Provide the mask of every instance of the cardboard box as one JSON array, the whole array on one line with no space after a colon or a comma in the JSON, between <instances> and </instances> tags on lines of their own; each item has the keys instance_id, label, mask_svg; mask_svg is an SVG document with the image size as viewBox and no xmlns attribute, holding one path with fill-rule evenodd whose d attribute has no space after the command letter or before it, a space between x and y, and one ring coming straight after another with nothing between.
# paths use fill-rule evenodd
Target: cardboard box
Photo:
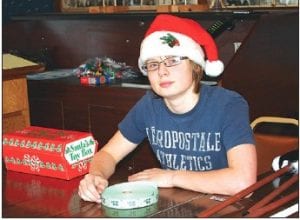
<instances>
[{"instance_id":1,"label":"cardboard box","mask_svg":"<svg viewBox=\"0 0 300 220\"><path fill-rule=\"evenodd\" d=\"M85 132L62 130L32 126L30 126L22 130L10 133L3 134L3 157L7 170L11 170L19 172L34 174L69 180L75 177L88 173L90 160L98 149L98 142L93 138L92 134Z\"/></svg>"}]
</instances>

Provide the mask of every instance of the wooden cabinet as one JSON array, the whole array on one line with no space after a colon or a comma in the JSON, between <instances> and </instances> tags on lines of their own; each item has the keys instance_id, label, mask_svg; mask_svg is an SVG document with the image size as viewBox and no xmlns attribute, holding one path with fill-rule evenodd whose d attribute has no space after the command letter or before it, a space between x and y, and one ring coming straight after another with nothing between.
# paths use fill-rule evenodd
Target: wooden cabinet
<instances>
[{"instance_id":1,"label":"wooden cabinet","mask_svg":"<svg viewBox=\"0 0 300 220\"><path fill-rule=\"evenodd\" d=\"M134 104L145 94L146 89L130 88L125 88L118 85L85 86L80 84L78 77L68 77L62 80L28 80L28 87L31 121L31 125L55 128L59 129L74 130L91 132L99 143L100 148L109 140L116 131L118 124L123 118ZM146 140L131 154L127 156L121 166L125 164L131 172L136 172L136 169L141 169L159 165L158 164ZM142 158L138 155L143 155Z\"/></svg>"},{"instance_id":2,"label":"wooden cabinet","mask_svg":"<svg viewBox=\"0 0 300 220\"><path fill-rule=\"evenodd\" d=\"M29 125L29 114L27 94L27 90L26 79L20 78L21 79L8 80L3 82L3 129L4 133L18 129Z\"/></svg>"},{"instance_id":3,"label":"wooden cabinet","mask_svg":"<svg viewBox=\"0 0 300 220\"><path fill-rule=\"evenodd\" d=\"M30 120L28 100L26 73L32 72L39 71L43 69L41 66L37 65L37 66L23 68L19 68L3 70L3 84L2 82L3 90L3 106L2 110L3 128L3 133L14 131L25 127L30 125Z\"/></svg>"},{"instance_id":4,"label":"wooden cabinet","mask_svg":"<svg viewBox=\"0 0 300 220\"><path fill-rule=\"evenodd\" d=\"M28 85L31 119L31 124L41 126L51 127L59 129L65 129L92 132L101 145L107 142L116 130L118 124L130 109L143 95L147 91L144 89L128 88L124 88L119 85L111 85L91 86L81 85L78 78L74 76L66 78L62 80L28 80Z\"/></svg>"}]
</instances>

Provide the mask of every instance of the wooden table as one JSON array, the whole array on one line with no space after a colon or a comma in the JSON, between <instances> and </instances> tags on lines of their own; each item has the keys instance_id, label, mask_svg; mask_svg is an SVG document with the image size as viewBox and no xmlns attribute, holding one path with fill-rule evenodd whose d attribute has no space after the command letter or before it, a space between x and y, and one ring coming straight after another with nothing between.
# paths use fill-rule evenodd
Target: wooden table
<instances>
[{"instance_id":1,"label":"wooden table","mask_svg":"<svg viewBox=\"0 0 300 220\"><path fill-rule=\"evenodd\" d=\"M125 216L134 217L141 217L141 215L149 217L195 217L198 213L215 205L221 203L219 202L227 196L205 194L176 188L159 188L159 198L158 203L143 210L128 210L123 212L106 209L99 204L88 202L81 200L77 193L79 183L82 177L76 178L68 181L45 177L8 171L3 166L3 178L2 217L108 217L106 216L119 217ZM273 189L272 184L268 184L260 190L254 193L250 198L241 200L235 204L231 205L214 216L215 217L242 217L246 214L246 210L262 198ZM110 180L110 184L126 181L128 173L132 172L118 167L117 171ZM291 217L298 217L300 213L297 213ZM292 187L298 187L298 184Z\"/></svg>"}]
</instances>

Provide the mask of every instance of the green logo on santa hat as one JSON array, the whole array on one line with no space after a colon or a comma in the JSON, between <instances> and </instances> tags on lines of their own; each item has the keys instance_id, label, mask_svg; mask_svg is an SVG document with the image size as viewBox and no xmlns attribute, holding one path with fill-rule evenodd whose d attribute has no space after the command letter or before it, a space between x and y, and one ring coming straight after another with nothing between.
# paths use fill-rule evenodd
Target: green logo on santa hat
<instances>
[{"instance_id":1,"label":"green logo on santa hat","mask_svg":"<svg viewBox=\"0 0 300 220\"><path fill-rule=\"evenodd\" d=\"M169 47L173 48L175 46L180 46L180 44L178 40L172 35L169 33L167 33L167 35L160 38L161 39L163 44L168 44Z\"/></svg>"}]
</instances>

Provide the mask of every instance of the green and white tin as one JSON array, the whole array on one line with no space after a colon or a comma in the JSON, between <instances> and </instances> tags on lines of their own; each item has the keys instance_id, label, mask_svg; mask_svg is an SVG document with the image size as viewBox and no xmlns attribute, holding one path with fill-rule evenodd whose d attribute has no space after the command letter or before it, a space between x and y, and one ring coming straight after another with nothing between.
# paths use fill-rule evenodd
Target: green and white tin
<instances>
[{"instance_id":1,"label":"green and white tin","mask_svg":"<svg viewBox=\"0 0 300 220\"><path fill-rule=\"evenodd\" d=\"M158 206L157 208L158 204L156 203L152 204L152 205L140 208L128 209L119 209L111 208L104 206L102 206L104 213L105 217L122 218L135 218L148 217L157 212Z\"/></svg>"},{"instance_id":2,"label":"green and white tin","mask_svg":"<svg viewBox=\"0 0 300 220\"><path fill-rule=\"evenodd\" d=\"M129 182L117 184L107 187L104 191L101 196L102 204L107 207L117 209L131 209L144 207L149 206L157 202L159 193L158 192L158 187L154 183L146 181L137 181L133 182Z\"/></svg>"}]
</instances>

